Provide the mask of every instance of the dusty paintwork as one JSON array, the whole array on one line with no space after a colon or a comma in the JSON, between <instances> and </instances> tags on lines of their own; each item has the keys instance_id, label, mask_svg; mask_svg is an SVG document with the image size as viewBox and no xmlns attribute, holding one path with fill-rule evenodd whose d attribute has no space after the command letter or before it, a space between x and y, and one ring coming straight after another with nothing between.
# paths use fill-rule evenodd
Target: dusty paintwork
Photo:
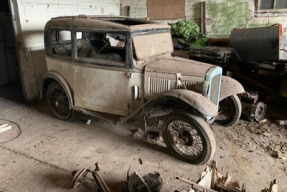
<instances>
[{"instance_id":1,"label":"dusty paintwork","mask_svg":"<svg viewBox=\"0 0 287 192\"><path fill-rule=\"evenodd\" d=\"M229 96L238 94L242 93L246 92L245 91L242 85L237 81L231 78L226 76L222 76L221 88L220 97L220 101Z\"/></svg>"},{"instance_id":2,"label":"dusty paintwork","mask_svg":"<svg viewBox=\"0 0 287 192\"><path fill-rule=\"evenodd\" d=\"M42 90L45 94L50 109L56 117L65 120L71 116L72 110L76 110L95 117L121 123L130 120L144 120L144 129L146 129L147 123L150 119L156 120L163 133L163 137L167 147L186 161L198 164L205 163L211 159L216 147L214 135L208 124L218 115L219 96L221 85L222 69L216 66L171 56L173 49L170 28L165 25L159 25L148 21L117 17L106 17L80 16L78 17L63 17L50 20L45 27L45 49L48 72L43 78ZM166 121L158 122L166 117ZM180 146L176 143L182 140ZM197 142L193 142L195 136ZM229 90L229 86L224 87ZM200 151L195 153L190 151Z\"/></svg>"},{"instance_id":3,"label":"dusty paintwork","mask_svg":"<svg viewBox=\"0 0 287 192\"><path fill-rule=\"evenodd\" d=\"M65 17L55 18L49 21L45 28L46 59L48 70L57 72L63 76L61 84L67 84L73 100L73 108L77 110L99 112L130 117L138 111L139 111L148 103L154 103L156 99L164 97L179 100L200 113L204 116L216 116L218 108L217 108L219 93L212 91L214 89L220 89L220 79L214 77L222 73L220 68L208 64L170 56L173 51L169 25L162 25L144 20L138 20L121 17L110 17L80 16L78 17ZM91 53L91 47L94 43L91 40L103 41L95 36L83 36L80 45L77 33L72 31L90 31L100 33L111 33L112 35L105 42L112 38L113 34L121 34L116 37L124 39L119 47L115 47L117 51L125 50L125 54L118 55L124 60L100 60L110 58L112 53L99 53L107 47L113 48L111 44L103 43L100 49L95 50L92 57L88 57ZM51 43L52 34L58 30L71 31L71 39L67 42ZM146 35L151 38L143 42L141 37ZM95 57L101 54L110 54L105 57ZM59 46L64 46L60 55ZM84 48L86 57L81 55ZM218 95L210 96L211 92ZM122 52L116 52L112 55L119 54ZM56 44L58 47L52 49ZM213 81L218 81L218 83L213 83ZM90 42L84 43L84 40ZM149 45L143 45L144 42Z\"/></svg>"},{"instance_id":4,"label":"dusty paintwork","mask_svg":"<svg viewBox=\"0 0 287 192\"><path fill-rule=\"evenodd\" d=\"M173 51L173 44L171 38L170 33L167 32L165 33L152 34L136 35L133 38L133 39L136 55L139 60L143 60L146 59L160 55L167 54L171 54Z\"/></svg>"},{"instance_id":5,"label":"dusty paintwork","mask_svg":"<svg viewBox=\"0 0 287 192\"><path fill-rule=\"evenodd\" d=\"M198 93L187 90L178 89L174 89L164 94L164 96L171 96L179 99L184 101L190 105L195 108L201 113L208 116L216 116L218 112L218 110L217 106L215 106L213 102L209 100L205 97Z\"/></svg>"},{"instance_id":6,"label":"dusty paintwork","mask_svg":"<svg viewBox=\"0 0 287 192\"><path fill-rule=\"evenodd\" d=\"M98 16L91 16L79 15L81 16L61 17L54 18L48 22L47 23L45 27L46 29L49 28L55 27L64 28L76 28L96 30L96 29L100 30L117 31L139 31L157 29L170 29L170 26L166 24L161 24L150 21L121 17ZM113 22L106 22L111 20L114 21L127 21L132 22L136 21L141 25L125 25Z\"/></svg>"}]
</instances>

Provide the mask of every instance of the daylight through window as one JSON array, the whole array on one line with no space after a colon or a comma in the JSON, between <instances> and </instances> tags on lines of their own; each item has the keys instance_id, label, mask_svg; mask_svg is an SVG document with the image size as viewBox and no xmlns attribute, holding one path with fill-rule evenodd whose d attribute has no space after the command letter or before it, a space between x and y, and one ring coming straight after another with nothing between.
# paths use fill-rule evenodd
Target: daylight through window
<instances>
[{"instance_id":1,"label":"daylight through window","mask_svg":"<svg viewBox=\"0 0 287 192\"><path fill-rule=\"evenodd\" d=\"M258 0L258 4L259 10L275 10L273 11L287 9L287 1L285 0Z\"/></svg>"}]
</instances>

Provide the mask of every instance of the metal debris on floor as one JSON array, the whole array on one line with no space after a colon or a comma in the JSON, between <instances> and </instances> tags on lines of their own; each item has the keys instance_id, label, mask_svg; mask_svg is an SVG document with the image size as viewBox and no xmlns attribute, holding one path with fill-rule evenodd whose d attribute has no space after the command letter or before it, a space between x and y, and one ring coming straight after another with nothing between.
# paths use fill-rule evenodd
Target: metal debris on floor
<instances>
[{"instance_id":1,"label":"metal debris on floor","mask_svg":"<svg viewBox=\"0 0 287 192\"><path fill-rule=\"evenodd\" d=\"M287 124L287 120L276 120L276 123L281 126L285 126L284 125L286 126Z\"/></svg>"},{"instance_id":2,"label":"metal debris on floor","mask_svg":"<svg viewBox=\"0 0 287 192\"><path fill-rule=\"evenodd\" d=\"M200 178L198 182L193 182L183 178L177 177L175 178L178 179L178 180L191 185L191 187L188 192L246 192L247 190L245 185L241 184L237 181L232 181L230 176L228 174L224 175L218 172L217 163L213 160L206 168L202 173ZM277 185L277 180L273 180L275 181L272 181L269 188L262 189L262 191L260 192L278 192L279 188L278 183Z\"/></svg>"},{"instance_id":3,"label":"metal debris on floor","mask_svg":"<svg viewBox=\"0 0 287 192\"><path fill-rule=\"evenodd\" d=\"M269 142L269 146L268 144L267 149L271 154L274 158L282 159L283 160L287 160L287 142Z\"/></svg>"},{"instance_id":4,"label":"metal debris on floor","mask_svg":"<svg viewBox=\"0 0 287 192\"><path fill-rule=\"evenodd\" d=\"M263 189L261 192L279 192L279 187L277 183L277 180L275 180L270 183L270 187L268 188Z\"/></svg>"},{"instance_id":5,"label":"metal debris on floor","mask_svg":"<svg viewBox=\"0 0 287 192\"><path fill-rule=\"evenodd\" d=\"M72 184L73 188L77 188L78 187L82 184L83 184L86 178L88 173L91 173L101 192L111 192L111 191L106 183L97 172L99 171L99 168L97 163L95 164L96 168L93 170L95 171L85 168L82 169L77 171L73 171L72 173L74 177L73 176Z\"/></svg>"},{"instance_id":6,"label":"metal debris on floor","mask_svg":"<svg viewBox=\"0 0 287 192\"><path fill-rule=\"evenodd\" d=\"M133 172L130 176L129 172L130 170L130 166L127 173L127 188L129 192L159 192L161 191L163 182L161 177L159 173L155 171L147 174L142 177L136 172ZM77 188L84 183L87 177L88 173L91 173L98 187L101 192L111 192L111 191L106 183L102 177L98 174L99 168L97 163L95 164L96 168L92 170L85 168L75 171L72 172L73 177L72 184L73 188Z\"/></svg>"},{"instance_id":7,"label":"metal debris on floor","mask_svg":"<svg viewBox=\"0 0 287 192\"><path fill-rule=\"evenodd\" d=\"M255 120L259 122L264 119L265 116L267 111L267 105L264 103L257 100L259 100L259 96L257 92L255 92L249 91L251 92L247 92L240 94L241 101L242 107L242 116L246 119L252 121L250 120Z\"/></svg>"},{"instance_id":8,"label":"metal debris on floor","mask_svg":"<svg viewBox=\"0 0 287 192\"><path fill-rule=\"evenodd\" d=\"M147 174L142 177L136 172L135 172L130 175L128 173L127 183L128 181L128 191L131 192L160 192L162 188L162 178L161 178L159 173L155 171Z\"/></svg>"}]
</instances>

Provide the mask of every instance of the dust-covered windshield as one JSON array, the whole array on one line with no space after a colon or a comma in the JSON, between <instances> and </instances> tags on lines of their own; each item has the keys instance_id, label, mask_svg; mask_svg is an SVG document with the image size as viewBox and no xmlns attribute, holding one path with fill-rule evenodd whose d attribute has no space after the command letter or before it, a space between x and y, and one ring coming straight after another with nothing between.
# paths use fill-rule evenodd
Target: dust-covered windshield
<instances>
[{"instance_id":1,"label":"dust-covered windshield","mask_svg":"<svg viewBox=\"0 0 287 192\"><path fill-rule=\"evenodd\" d=\"M147 34L141 35L136 35L133 37L133 41L135 52L135 59L140 60L144 60L153 57L165 54L172 53L173 51L173 45L170 33L168 32L164 33Z\"/></svg>"}]
</instances>

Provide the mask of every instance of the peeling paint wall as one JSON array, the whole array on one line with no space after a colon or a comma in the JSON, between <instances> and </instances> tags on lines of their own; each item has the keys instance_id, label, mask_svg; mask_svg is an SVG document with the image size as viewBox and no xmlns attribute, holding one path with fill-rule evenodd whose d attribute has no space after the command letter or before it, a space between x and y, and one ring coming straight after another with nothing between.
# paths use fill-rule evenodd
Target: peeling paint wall
<instances>
[{"instance_id":1,"label":"peeling paint wall","mask_svg":"<svg viewBox=\"0 0 287 192\"><path fill-rule=\"evenodd\" d=\"M9 0L11 11L13 16L13 20L16 40L17 42L19 66L23 92L26 99L31 100L35 99L39 94L40 80L42 75L46 70L44 51L44 45L43 32L46 22L51 18L61 16L85 14L88 15L119 15L120 4L120 0L80 0L82 1L74 0L31 0Z\"/></svg>"},{"instance_id":2,"label":"peeling paint wall","mask_svg":"<svg viewBox=\"0 0 287 192\"><path fill-rule=\"evenodd\" d=\"M285 14L255 14L255 4L257 0L206 0L206 22L207 34L212 37L219 36L228 36L233 28L255 27L269 25L276 23L281 23L283 26L284 32L287 33L287 10ZM146 4L147 0L120 0L121 6L130 6L131 8L130 17L143 18L147 18L147 8ZM185 12L186 18L194 21L200 25L200 6L199 2L201 2L204 0L185 0ZM178 20L160 20L160 22L168 23L176 22Z\"/></svg>"},{"instance_id":3,"label":"peeling paint wall","mask_svg":"<svg viewBox=\"0 0 287 192\"><path fill-rule=\"evenodd\" d=\"M147 0L120 0L120 5L121 7L130 6L130 17L135 18L146 18L147 16Z\"/></svg>"},{"instance_id":4,"label":"peeling paint wall","mask_svg":"<svg viewBox=\"0 0 287 192\"><path fill-rule=\"evenodd\" d=\"M252 18L252 12L250 8L250 4L246 1L246 2L238 0L222 0L221 2L217 1L208 1L207 4L207 31L211 36L214 35L229 35L231 30L237 27L242 27L246 26L246 24L250 22Z\"/></svg>"},{"instance_id":5,"label":"peeling paint wall","mask_svg":"<svg viewBox=\"0 0 287 192\"><path fill-rule=\"evenodd\" d=\"M283 30L286 34L287 20L287 12L282 14L276 14L272 13L266 14L256 14L256 8L255 4L257 0L207 0L207 32L209 36L229 36L232 29L237 28L249 28L254 27L267 26L271 25L275 23L279 23L283 25Z\"/></svg>"},{"instance_id":6,"label":"peeling paint wall","mask_svg":"<svg viewBox=\"0 0 287 192\"><path fill-rule=\"evenodd\" d=\"M121 7L130 6L130 17L137 18L147 18L147 0L120 0ZM200 7L199 2L203 1L201 0L185 0L185 14L187 19L193 20L199 23L200 21ZM164 23L168 23L178 21L176 20L157 20L160 22Z\"/></svg>"}]
</instances>

